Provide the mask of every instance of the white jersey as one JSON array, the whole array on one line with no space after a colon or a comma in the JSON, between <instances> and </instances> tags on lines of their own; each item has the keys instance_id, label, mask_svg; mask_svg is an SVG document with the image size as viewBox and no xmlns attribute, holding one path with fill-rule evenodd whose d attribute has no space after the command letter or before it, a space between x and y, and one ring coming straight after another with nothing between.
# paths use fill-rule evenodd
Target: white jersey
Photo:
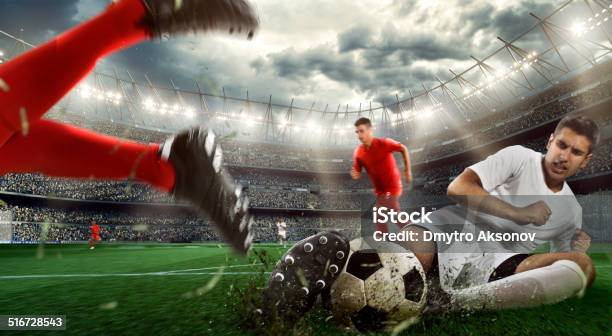
<instances>
[{"instance_id":1,"label":"white jersey","mask_svg":"<svg viewBox=\"0 0 612 336\"><path fill-rule=\"evenodd\" d=\"M551 217L544 225L520 225L512 221L486 214L467 212L465 208L457 205L446 207L432 213L431 217L433 224L422 225L434 232L446 232L457 229L462 232L529 233L533 235L534 240L508 241L494 241L476 242L455 241L448 245L438 242L438 258L441 284L446 290L482 284L487 282L492 272L504 261L515 254L524 253L532 253L540 245L550 242L550 252L569 251L571 240L577 228L582 228L582 210L569 186L565 182L561 191L555 193L549 189L545 182L542 164L543 154L521 146L510 146L469 167L478 175L485 190L491 194L515 206L526 206L541 200L549 206L552 212Z\"/></svg>"},{"instance_id":2,"label":"white jersey","mask_svg":"<svg viewBox=\"0 0 612 336\"><path fill-rule=\"evenodd\" d=\"M281 222L277 222L276 227L277 225L278 234L280 237L285 238L286 238L286 226L287 226L285 222L283 221Z\"/></svg>"}]
</instances>

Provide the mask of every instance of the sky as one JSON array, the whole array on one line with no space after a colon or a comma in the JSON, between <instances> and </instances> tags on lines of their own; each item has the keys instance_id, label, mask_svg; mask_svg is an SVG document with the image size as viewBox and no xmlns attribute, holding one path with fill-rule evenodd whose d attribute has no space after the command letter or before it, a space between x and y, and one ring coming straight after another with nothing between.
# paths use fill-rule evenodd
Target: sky
<instances>
[{"instance_id":1,"label":"sky","mask_svg":"<svg viewBox=\"0 0 612 336\"><path fill-rule=\"evenodd\" d=\"M314 101L319 105L349 104L353 106L370 101L379 102L405 96L408 90L418 90L436 83L435 78L446 79L452 76L448 69L462 71L474 63L470 56L483 57L502 46L496 36L510 40L537 23L530 12L543 18L564 2L549 0L505 0L501 1L437 0L253 0L261 21L260 31L252 41L237 40L220 35L197 35L143 43L109 57L102 65L128 70L137 76L148 75L156 84L169 85L170 78L181 88L192 89L196 79L207 93L220 93L223 87L228 95L243 96L248 88L251 98L265 100L270 94L276 102L288 103L294 97L297 105L308 106ZM1 0L0 5L0 29L37 45L103 10L109 1L97 0Z\"/></svg>"}]
</instances>

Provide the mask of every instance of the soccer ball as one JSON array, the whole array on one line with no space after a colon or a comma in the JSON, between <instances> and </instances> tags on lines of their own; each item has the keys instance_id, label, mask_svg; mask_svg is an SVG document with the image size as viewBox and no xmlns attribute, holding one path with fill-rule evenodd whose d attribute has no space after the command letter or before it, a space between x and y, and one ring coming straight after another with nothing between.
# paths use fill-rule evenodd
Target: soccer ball
<instances>
[{"instance_id":1,"label":"soccer ball","mask_svg":"<svg viewBox=\"0 0 612 336\"><path fill-rule=\"evenodd\" d=\"M391 243L376 243L375 248L360 238L351 241L347 263L330 290L332 309L335 318L342 323L354 327L362 332L371 330L384 329L391 330L400 323L407 325L417 322L426 302L427 286L424 270L415 256L398 245Z\"/></svg>"}]
</instances>

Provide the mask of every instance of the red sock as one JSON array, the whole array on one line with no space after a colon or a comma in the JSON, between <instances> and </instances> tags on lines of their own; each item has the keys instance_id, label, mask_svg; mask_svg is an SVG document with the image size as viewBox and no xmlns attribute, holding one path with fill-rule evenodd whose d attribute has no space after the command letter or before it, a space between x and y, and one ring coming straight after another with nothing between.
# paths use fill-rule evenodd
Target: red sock
<instances>
[{"instance_id":1,"label":"red sock","mask_svg":"<svg viewBox=\"0 0 612 336\"><path fill-rule=\"evenodd\" d=\"M0 147L0 176L9 173L31 173L38 172L49 176L79 178L114 179L122 179L133 178L147 183L167 192L171 191L175 182L175 172L173 166L167 161L158 158L159 144L153 144L147 145L100 134L87 130L47 120L39 120L30 125L29 135L25 136L17 132L4 146Z\"/></svg>"},{"instance_id":2,"label":"red sock","mask_svg":"<svg viewBox=\"0 0 612 336\"><path fill-rule=\"evenodd\" d=\"M144 16L145 10L141 0L124 0L112 4L102 13L94 18L79 25L48 42L0 66L0 128L0 146L15 132L20 131L27 133L27 125L36 121L54 105L94 68L96 62L100 57L143 40L148 36L146 30L137 24Z\"/></svg>"}]
</instances>

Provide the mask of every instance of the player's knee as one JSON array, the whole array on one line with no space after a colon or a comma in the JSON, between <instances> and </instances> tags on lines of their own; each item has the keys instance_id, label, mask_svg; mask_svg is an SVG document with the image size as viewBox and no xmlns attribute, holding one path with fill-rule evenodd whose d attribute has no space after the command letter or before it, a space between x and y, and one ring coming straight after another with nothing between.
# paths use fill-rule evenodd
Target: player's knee
<instances>
[{"instance_id":1,"label":"player's knee","mask_svg":"<svg viewBox=\"0 0 612 336\"><path fill-rule=\"evenodd\" d=\"M592 283L595 277L595 269L592 260L586 253L582 252L571 252L567 258L563 258L576 262L582 270L587 277L589 285Z\"/></svg>"},{"instance_id":2,"label":"player's knee","mask_svg":"<svg viewBox=\"0 0 612 336\"><path fill-rule=\"evenodd\" d=\"M571 255L570 260L571 260L577 263L582 269L585 273L590 269L591 269L593 264L591 259L586 253L582 252L571 252Z\"/></svg>"}]
</instances>

